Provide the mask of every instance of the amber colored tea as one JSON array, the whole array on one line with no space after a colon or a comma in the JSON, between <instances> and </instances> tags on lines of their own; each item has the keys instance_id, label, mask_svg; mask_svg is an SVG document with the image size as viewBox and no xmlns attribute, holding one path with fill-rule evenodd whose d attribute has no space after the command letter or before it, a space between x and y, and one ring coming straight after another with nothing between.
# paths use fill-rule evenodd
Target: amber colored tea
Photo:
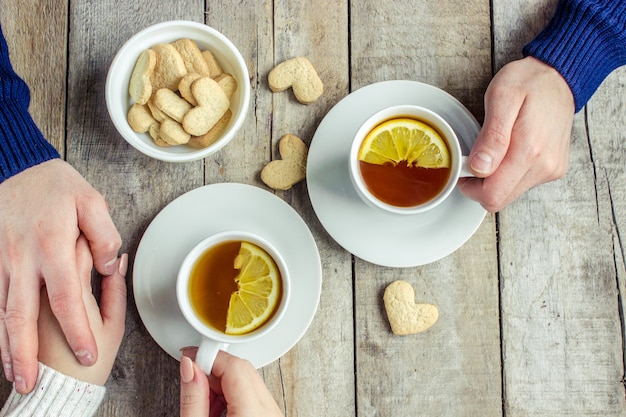
<instances>
[{"instance_id":1,"label":"amber colored tea","mask_svg":"<svg viewBox=\"0 0 626 417\"><path fill-rule=\"evenodd\" d=\"M222 242L210 248L199 257L191 270L188 285L189 297L191 306L201 321L219 331L225 332L227 316L231 294L239 289L235 280L240 271L234 268L234 261L239 252L241 245L240 240Z\"/></svg>"},{"instance_id":2,"label":"amber colored tea","mask_svg":"<svg viewBox=\"0 0 626 417\"><path fill-rule=\"evenodd\" d=\"M370 192L381 201L387 204L398 207L413 207L427 202L436 197L445 187L449 179L451 170L449 167L443 168L427 168L409 165L404 160L396 165L389 163L380 165L359 161L361 174L363 181Z\"/></svg>"},{"instance_id":3,"label":"amber colored tea","mask_svg":"<svg viewBox=\"0 0 626 417\"><path fill-rule=\"evenodd\" d=\"M238 289L234 279L240 272L233 267L234 260L238 253L241 245L241 241L226 241L210 248L200 256L191 270L188 288L191 306L203 322L220 331L225 331L226 325L226 317L231 294Z\"/></svg>"}]
</instances>

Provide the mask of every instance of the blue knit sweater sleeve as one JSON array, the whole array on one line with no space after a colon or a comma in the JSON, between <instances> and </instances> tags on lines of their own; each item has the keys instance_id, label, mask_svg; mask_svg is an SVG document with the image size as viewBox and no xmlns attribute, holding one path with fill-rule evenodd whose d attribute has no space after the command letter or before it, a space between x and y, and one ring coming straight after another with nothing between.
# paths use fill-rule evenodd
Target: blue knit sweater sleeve
<instances>
[{"instance_id":1,"label":"blue knit sweater sleeve","mask_svg":"<svg viewBox=\"0 0 626 417\"><path fill-rule=\"evenodd\" d=\"M555 14L549 23L540 34L523 49L523 54L533 56L550 65L560 72L571 88L575 101L576 113L584 106L607 76L618 67L626 64L626 0L559 0Z\"/></svg>"},{"instance_id":2,"label":"blue knit sweater sleeve","mask_svg":"<svg viewBox=\"0 0 626 417\"><path fill-rule=\"evenodd\" d=\"M14 71L10 62L7 43L0 27L0 182L28 168L50 159L59 157L57 150L44 138L28 111L30 100L30 92L27 85Z\"/></svg>"}]
</instances>

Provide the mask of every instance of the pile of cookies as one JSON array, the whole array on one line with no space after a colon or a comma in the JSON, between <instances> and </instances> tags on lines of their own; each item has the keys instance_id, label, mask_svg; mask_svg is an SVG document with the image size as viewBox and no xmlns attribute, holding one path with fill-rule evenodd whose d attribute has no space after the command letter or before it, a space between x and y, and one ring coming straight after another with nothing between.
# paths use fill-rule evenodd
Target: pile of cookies
<instances>
[{"instance_id":1,"label":"pile of cookies","mask_svg":"<svg viewBox=\"0 0 626 417\"><path fill-rule=\"evenodd\" d=\"M171 43L159 43L141 53L134 67L129 84L129 94L134 102L127 115L128 123L134 131L140 133L148 132L156 145L163 146L187 145L197 148L204 148L215 142L221 135L231 119L230 101L237 88L237 81L232 75L224 72L210 50L202 51L192 39L181 39Z\"/></svg>"}]
</instances>

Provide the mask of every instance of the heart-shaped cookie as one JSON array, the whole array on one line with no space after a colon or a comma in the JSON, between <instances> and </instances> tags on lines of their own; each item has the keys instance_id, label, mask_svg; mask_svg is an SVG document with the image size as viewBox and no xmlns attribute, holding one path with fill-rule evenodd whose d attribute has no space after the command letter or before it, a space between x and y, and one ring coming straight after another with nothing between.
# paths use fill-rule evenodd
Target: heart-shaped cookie
<instances>
[{"instance_id":1,"label":"heart-shaped cookie","mask_svg":"<svg viewBox=\"0 0 626 417\"><path fill-rule=\"evenodd\" d=\"M437 307L431 304L419 304L415 302L415 293L411 284L405 281L400 280L390 283L385 290L383 298L386 312L391 326L392 332L397 335L405 335L418 333L424 331L432 326L438 320L438 311Z\"/></svg>"},{"instance_id":2,"label":"heart-shaped cookie","mask_svg":"<svg viewBox=\"0 0 626 417\"><path fill-rule=\"evenodd\" d=\"M191 84L191 92L195 99L197 105L186 112L183 117L182 121L182 125L185 131L194 136L201 136L207 133L222 118L229 108L230 104L230 100L218 82L208 77L202 77Z\"/></svg>"},{"instance_id":3,"label":"heart-shaped cookie","mask_svg":"<svg viewBox=\"0 0 626 417\"><path fill-rule=\"evenodd\" d=\"M291 134L287 134L280 139L279 146L279 151L282 159L272 161L265 166L261 172L261 178L264 183L275 190L287 190L297 183L303 180L306 174L306 164L308 152L307 146L301 139Z\"/></svg>"},{"instance_id":4,"label":"heart-shaped cookie","mask_svg":"<svg viewBox=\"0 0 626 417\"><path fill-rule=\"evenodd\" d=\"M317 100L321 95L323 91L323 84L313 66L307 58L303 57L295 57L287 60L279 64L271 70L268 76L268 82L270 89L274 92L281 92L291 87L297 100L303 104L309 104Z\"/></svg>"}]
</instances>

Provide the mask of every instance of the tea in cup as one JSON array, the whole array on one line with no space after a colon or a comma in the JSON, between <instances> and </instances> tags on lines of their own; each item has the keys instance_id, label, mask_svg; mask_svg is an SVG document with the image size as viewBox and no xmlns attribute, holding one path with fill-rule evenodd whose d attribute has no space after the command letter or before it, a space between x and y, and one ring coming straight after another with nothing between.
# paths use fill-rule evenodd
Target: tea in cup
<instances>
[{"instance_id":1,"label":"tea in cup","mask_svg":"<svg viewBox=\"0 0 626 417\"><path fill-rule=\"evenodd\" d=\"M380 110L368 118L358 129L353 140L349 157L350 178L358 195L369 205L397 214L414 214L430 210L445 200L454 189L460 176L473 176L467 168L467 157L462 155L460 144L455 132L443 118L429 109L412 105L399 105Z\"/></svg>"},{"instance_id":2,"label":"tea in cup","mask_svg":"<svg viewBox=\"0 0 626 417\"><path fill-rule=\"evenodd\" d=\"M182 313L191 326L203 336L195 361L206 374L210 374L216 356L219 350L227 350L230 344L250 342L264 336L276 326L283 316L289 302L290 294L290 278L285 261L273 245L261 237L248 232L238 231L229 231L210 236L196 245L185 258L178 273L177 284L177 300Z\"/></svg>"}]
</instances>

